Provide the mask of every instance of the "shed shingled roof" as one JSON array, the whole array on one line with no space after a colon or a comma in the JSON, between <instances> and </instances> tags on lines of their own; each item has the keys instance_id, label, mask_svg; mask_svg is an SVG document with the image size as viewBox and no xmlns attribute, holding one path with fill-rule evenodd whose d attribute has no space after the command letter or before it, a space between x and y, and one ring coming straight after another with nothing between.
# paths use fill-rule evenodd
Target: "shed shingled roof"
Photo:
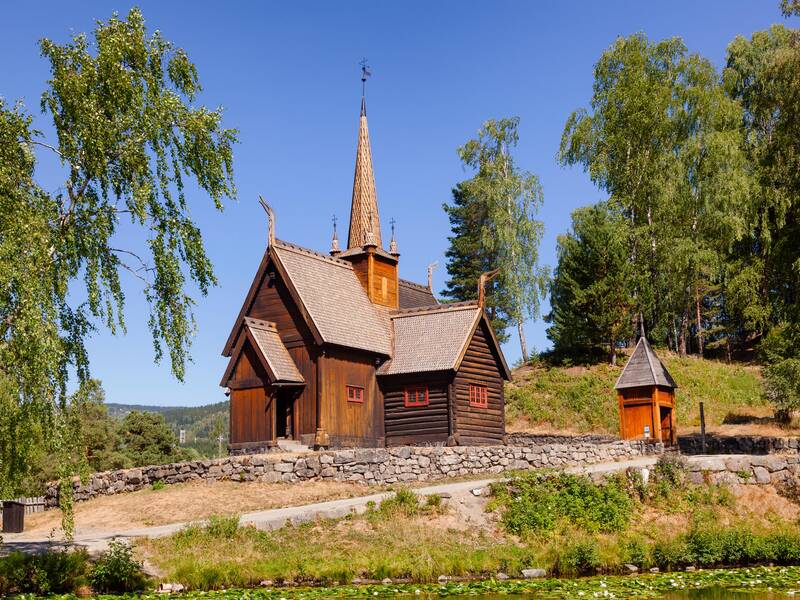
<instances>
[{"instance_id":1,"label":"shed shingled roof","mask_svg":"<svg viewBox=\"0 0 800 600\"><path fill-rule=\"evenodd\" d=\"M389 356L391 352L391 340L389 324L369 299L350 263L281 241L276 241L272 248L275 256L288 277L287 284L294 288L323 342Z\"/></svg>"},{"instance_id":2,"label":"shed shingled roof","mask_svg":"<svg viewBox=\"0 0 800 600\"><path fill-rule=\"evenodd\" d=\"M677 385L646 339L641 337L615 385L615 389L621 389L655 385L673 388L677 388Z\"/></svg>"},{"instance_id":3,"label":"shed shingled roof","mask_svg":"<svg viewBox=\"0 0 800 600\"><path fill-rule=\"evenodd\" d=\"M305 382L294 361L278 335L277 329L274 323L250 317L244 317L239 328L243 330L244 338L240 334L236 349L232 355L221 384L226 385L244 348L245 338L251 343L260 361L271 379L271 383L282 383L301 384Z\"/></svg>"},{"instance_id":4,"label":"shed shingled roof","mask_svg":"<svg viewBox=\"0 0 800 600\"><path fill-rule=\"evenodd\" d=\"M387 375L451 370L455 368L482 312L475 303L463 304L446 304L432 307L428 310L423 309L404 311L394 314L391 319L394 327L394 352L392 358L381 366L378 371L378 375Z\"/></svg>"}]
</instances>

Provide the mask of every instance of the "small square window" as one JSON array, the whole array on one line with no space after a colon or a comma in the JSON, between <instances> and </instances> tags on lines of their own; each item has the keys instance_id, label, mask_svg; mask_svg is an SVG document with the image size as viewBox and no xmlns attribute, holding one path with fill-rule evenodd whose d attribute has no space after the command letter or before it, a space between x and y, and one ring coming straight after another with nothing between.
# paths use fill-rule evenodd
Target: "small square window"
<instances>
[{"instance_id":1,"label":"small square window","mask_svg":"<svg viewBox=\"0 0 800 600\"><path fill-rule=\"evenodd\" d=\"M415 386L405 388L404 393L404 407L416 407L427 406L429 403L428 386Z\"/></svg>"},{"instance_id":2,"label":"small square window","mask_svg":"<svg viewBox=\"0 0 800 600\"><path fill-rule=\"evenodd\" d=\"M484 385L470 384L469 389L469 404L471 407L482 408L488 408L488 387Z\"/></svg>"},{"instance_id":3,"label":"small square window","mask_svg":"<svg viewBox=\"0 0 800 600\"><path fill-rule=\"evenodd\" d=\"M362 403L364 402L364 387L352 386L346 386L347 402Z\"/></svg>"}]
</instances>

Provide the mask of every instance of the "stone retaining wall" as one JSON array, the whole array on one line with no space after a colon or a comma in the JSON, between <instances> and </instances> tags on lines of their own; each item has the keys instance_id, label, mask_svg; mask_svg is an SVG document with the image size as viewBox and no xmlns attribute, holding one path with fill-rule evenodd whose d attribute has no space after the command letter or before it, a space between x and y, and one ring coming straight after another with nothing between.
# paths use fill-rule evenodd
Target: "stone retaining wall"
<instances>
[{"instance_id":1,"label":"stone retaining wall","mask_svg":"<svg viewBox=\"0 0 800 600\"><path fill-rule=\"evenodd\" d=\"M756 454L763 455L779 453L798 453L800 446L800 439L795 437L735 436L726 436L710 434L706 434L706 449L703 453L701 436L697 434L679 436L678 444L682 453L691 455L702 454Z\"/></svg>"},{"instance_id":2,"label":"stone retaining wall","mask_svg":"<svg viewBox=\"0 0 800 600\"><path fill-rule=\"evenodd\" d=\"M468 447L408 447L342 450L304 453L233 456L215 460L200 460L174 464L105 472L92 475L85 484L76 480L73 484L75 501L83 501L99 496L135 491L159 482L170 484L201 480L229 480L233 481L288 482L319 480L353 481L365 484L386 484L432 480L444 478L531 468L564 467L629 459L641 455L663 453L663 445L636 441L620 441L601 443L581 441L577 438L570 438L571 442L562 444L534 443L519 445ZM46 504L51 507L58 505L58 484L52 484L46 492Z\"/></svg>"},{"instance_id":3,"label":"stone retaining wall","mask_svg":"<svg viewBox=\"0 0 800 600\"><path fill-rule=\"evenodd\" d=\"M707 457L689 462L690 480L697 484L706 481L721 484L774 484L795 480L800 473L800 456L796 454L753 456L727 456Z\"/></svg>"}]
</instances>

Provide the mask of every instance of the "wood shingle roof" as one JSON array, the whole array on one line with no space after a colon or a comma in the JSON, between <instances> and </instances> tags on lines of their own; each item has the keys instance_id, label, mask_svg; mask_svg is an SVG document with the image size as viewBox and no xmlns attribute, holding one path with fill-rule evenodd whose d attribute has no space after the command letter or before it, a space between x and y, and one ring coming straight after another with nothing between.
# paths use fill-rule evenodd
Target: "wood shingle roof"
<instances>
[{"instance_id":1,"label":"wood shingle roof","mask_svg":"<svg viewBox=\"0 0 800 600\"><path fill-rule=\"evenodd\" d=\"M646 338L641 337L615 385L615 389L621 389L648 386L661 386L676 389L677 385L655 353Z\"/></svg>"},{"instance_id":2,"label":"wood shingle roof","mask_svg":"<svg viewBox=\"0 0 800 600\"><path fill-rule=\"evenodd\" d=\"M321 342L377 353L387 356L391 355L391 343L389 325L386 320L369 299L350 263L277 240L271 249L277 265L285 272L287 285L294 290Z\"/></svg>"},{"instance_id":3,"label":"wood shingle roof","mask_svg":"<svg viewBox=\"0 0 800 600\"><path fill-rule=\"evenodd\" d=\"M232 374L247 341L251 344L260 362L270 378L271 383L303 384L305 381L279 336L275 324L273 323L245 316L240 325L243 334L239 335L238 342L222 380L221 385L226 385Z\"/></svg>"}]
</instances>

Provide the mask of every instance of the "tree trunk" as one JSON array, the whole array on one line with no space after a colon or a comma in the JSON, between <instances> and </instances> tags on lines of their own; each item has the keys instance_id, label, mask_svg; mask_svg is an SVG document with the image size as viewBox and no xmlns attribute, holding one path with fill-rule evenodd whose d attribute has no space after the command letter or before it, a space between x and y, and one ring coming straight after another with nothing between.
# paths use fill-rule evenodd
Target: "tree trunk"
<instances>
[{"instance_id":1,"label":"tree trunk","mask_svg":"<svg viewBox=\"0 0 800 600\"><path fill-rule=\"evenodd\" d=\"M617 356L616 345L615 340L611 340L609 346L610 362L611 366L616 366L617 362Z\"/></svg>"},{"instance_id":2,"label":"tree trunk","mask_svg":"<svg viewBox=\"0 0 800 600\"><path fill-rule=\"evenodd\" d=\"M726 336L726 360L729 365L732 361L732 353L730 339L730 335Z\"/></svg>"},{"instance_id":3,"label":"tree trunk","mask_svg":"<svg viewBox=\"0 0 800 600\"><path fill-rule=\"evenodd\" d=\"M698 353L702 359L704 352L704 334L702 325L700 303L699 289L695 285L695 304L697 336Z\"/></svg>"},{"instance_id":4,"label":"tree trunk","mask_svg":"<svg viewBox=\"0 0 800 600\"><path fill-rule=\"evenodd\" d=\"M689 318L688 315L688 311L684 310L680 323L680 327L678 339L678 350L679 356L685 358L687 354L687 339Z\"/></svg>"},{"instance_id":5,"label":"tree trunk","mask_svg":"<svg viewBox=\"0 0 800 600\"><path fill-rule=\"evenodd\" d=\"M523 322L521 319L517 321L518 333L520 341L522 357L525 364L527 364L529 360L524 332L523 329Z\"/></svg>"}]
</instances>

